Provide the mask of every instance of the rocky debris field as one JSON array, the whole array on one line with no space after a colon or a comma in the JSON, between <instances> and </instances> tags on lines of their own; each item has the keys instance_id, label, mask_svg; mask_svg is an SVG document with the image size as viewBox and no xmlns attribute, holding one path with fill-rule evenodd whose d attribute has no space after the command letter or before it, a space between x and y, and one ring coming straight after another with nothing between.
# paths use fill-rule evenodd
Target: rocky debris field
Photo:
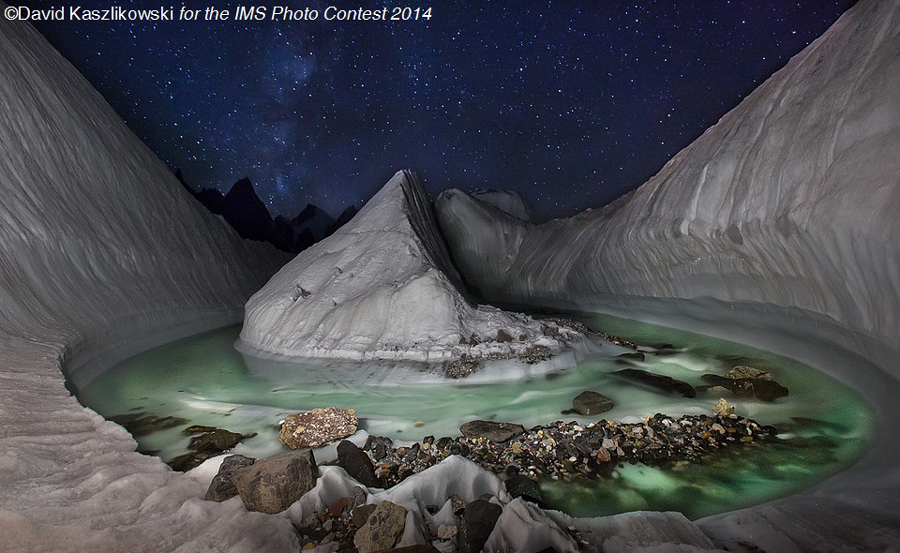
<instances>
[{"instance_id":1,"label":"rocky debris field","mask_svg":"<svg viewBox=\"0 0 900 553\"><path fill-rule=\"evenodd\" d=\"M641 463L653 466L666 466L695 462L721 448L732 446L751 446L776 433L775 429L731 413L724 415L687 415L677 418L658 414L638 424L620 423L603 420L587 425L560 421L526 430L518 425L480 421L467 422L462 437L427 438L408 447L394 447L390 438L370 436L363 449L371 458L379 487L390 487L452 455L461 455L494 472L509 477L523 475L535 480L545 478L560 479L597 478L609 474L620 462ZM475 422L480 432L471 432ZM509 429L516 426L521 430L514 432Z\"/></svg>"}]
</instances>

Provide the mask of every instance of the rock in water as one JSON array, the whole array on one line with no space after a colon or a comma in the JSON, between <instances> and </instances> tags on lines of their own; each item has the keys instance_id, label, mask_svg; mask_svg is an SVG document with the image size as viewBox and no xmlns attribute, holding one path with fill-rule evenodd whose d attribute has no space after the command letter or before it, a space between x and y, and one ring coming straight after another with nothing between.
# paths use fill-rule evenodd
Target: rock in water
<instances>
[{"instance_id":1,"label":"rock in water","mask_svg":"<svg viewBox=\"0 0 900 553\"><path fill-rule=\"evenodd\" d=\"M374 553L392 549L402 535L405 527L407 510L403 507L388 501L382 501L374 510L354 536L353 542L359 553Z\"/></svg>"},{"instance_id":2,"label":"rock in water","mask_svg":"<svg viewBox=\"0 0 900 553\"><path fill-rule=\"evenodd\" d=\"M504 484L507 491L512 497L516 498L520 497L540 505L543 503L543 495L537 482L523 475L519 474L506 480Z\"/></svg>"},{"instance_id":3,"label":"rock in water","mask_svg":"<svg viewBox=\"0 0 900 553\"><path fill-rule=\"evenodd\" d=\"M286 417L278 436L280 442L291 449L319 447L328 443L354 434L357 430L358 420L353 409L343 409L332 407L324 407L301 413L294 414Z\"/></svg>"},{"instance_id":4,"label":"rock in water","mask_svg":"<svg viewBox=\"0 0 900 553\"><path fill-rule=\"evenodd\" d=\"M696 392L691 385L683 381L677 380L667 376L661 375L638 369L623 369L625 370L616 371L612 374L670 393L677 393L685 397L692 398L696 396Z\"/></svg>"},{"instance_id":5,"label":"rock in water","mask_svg":"<svg viewBox=\"0 0 900 553\"><path fill-rule=\"evenodd\" d=\"M485 544L502 512L501 506L479 499L468 503L464 512L459 546L462 553L477 553L481 552Z\"/></svg>"},{"instance_id":6,"label":"rock in water","mask_svg":"<svg viewBox=\"0 0 900 553\"><path fill-rule=\"evenodd\" d=\"M748 378L766 380L774 380L773 376L770 372L764 371L748 365L740 365L734 367L725 374L726 378L735 379L743 379Z\"/></svg>"},{"instance_id":7,"label":"rock in water","mask_svg":"<svg viewBox=\"0 0 900 553\"><path fill-rule=\"evenodd\" d=\"M214 428L212 431L204 433L191 439L188 448L195 451L207 451L216 453L230 449L236 445L247 436L223 429Z\"/></svg>"},{"instance_id":8,"label":"rock in water","mask_svg":"<svg viewBox=\"0 0 900 553\"><path fill-rule=\"evenodd\" d=\"M241 455L232 455L225 459L221 464L218 472L211 482L208 488L204 499L212 501L222 502L238 494L237 489L233 481L233 477L234 473L243 468L253 465L257 459L248 457Z\"/></svg>"},{"instance_id":9,"label":"rock in water","mask_svg":"<svg viewBox=\"0 0 900 553\"><path fill-rule=\"evenodd\" d=\"M245 506L249 510L272 514L283 511L315 486L318 475L318 470L312 451L308 449L285 453L259 460L251 466L237 470L232 476L232 480Z\"/></svg>"},{"instance_id":10,"label":"rock in water","mask_svg":"<svg viewBox=\"0 0 900 553\"><path fill-rule=\"evenodd\" d=\"M723 398L720 398L713 408L714 414L720 416L724 417L734 413L735 409L733 405L732 405Z\"/></svg>"},{"instance_id":11,"label":"rock in water","mask_svg":"<svg viewBox=\"0 0 900 553\"><path fill-rule=\"evenodd\" d=\"M408 171L398 172L351 221L327 238L300 253L247 302L241 341L254 349L286 356L398 359L441 362L457 359L464 353L479 359L502 353L513 358L535 344L559 350L567 340L583 338L583 334L567 328L560 338L543 336L543 324L523 314L507 312L494 307L476 304L469 296L444 244L444 239L434 217L432 204L418 178Z\"/></svg>"},{"instance_id":12,"label":"rock in water","mask_svg":"<svg viewBox=\"0 0 900 553\"><path fill-rule=\"evenodd\" d=\"M378 485L377 479L372 461L365 452L350 441L344 440L338 445L337 450L338 457L337 464L341 467L353 478L362 484L368 487L373 487Z\"/></svg>"},{"instance_id":13,"label":"rock in water","mask_svg":"<svg viewBox=\"0 0 900 553\"><path fill-rule=\"evenodd\" d=\"M573 409L580 414L585 415L593 415L608 411L614 407L614 403L611 399L596 392L590 391L584 391L573 399Z\"/></svg>"},{"instance_id":14,"label":"rock in water","mask_svg":"<svg viewBox=\"0 0 900 553\"><path fill-rule=\"evenodd\" d=\"M494 442L504 442L517 435L524 433L525 429L521 424L476 420L465 423L460 427L460 431L465 437L470 439L479 438Z\"/></svg>"},{"instance_id":15,"label":"rock in water","mask_svg":"<svg viewBox=\"0 0 900 553\"><path fill-rule=\"evenodd\" d=\"M789 392L787 388L781 385L775 381L763 378L748 378L734 379L712 374L705 374L701 377L704 381L716 386L722 386L730 390L735 396L742 397L750 397L770 402L781 397L787 396Z\"/></svg>"}]
</instances>

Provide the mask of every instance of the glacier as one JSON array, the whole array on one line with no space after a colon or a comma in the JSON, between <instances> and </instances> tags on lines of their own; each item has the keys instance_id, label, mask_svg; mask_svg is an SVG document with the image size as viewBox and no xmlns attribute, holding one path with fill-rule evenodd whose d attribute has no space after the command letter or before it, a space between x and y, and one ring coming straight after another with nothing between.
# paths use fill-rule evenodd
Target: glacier
<instances>
[{"instance_id":1,"label":"glacier","mask_svg":"<svg viewBox=\"0 0 900 553\"><path fill-rule=\"evenodd\" d=\"M891 425L900 418L898 372L900 301L900 223L896 221L900 156L900 1L862 0L821 37L632 195L604 209L537 226L527 222L528 213L512 196L447 194L437 202L439 219L463 278L485 297L514 304L590 307L732 339L792 357L830 373L861 391L874 406L883 430L862 462L805 492L756 507L692 522L677 513L635 513L596 519L575 519L506 498L496 477L459 458L435 467L391 490L370 492L370 501L390 498L410 510L404 544L420 541L419 525L429 522L428 504L442 504L449 492L473 499L487 492L505 507L488 546L513 550L540 544L571 552L576 547L561 529L570 526L590 531L588 551L730 551L886 550L900 543L900 473ZM28 24L0 20L0 300L0 530L4 548L13 551L296 551L299 545L291 523L355 484L337 467L324 467L317 487L280 517L247 512L236 498L220 504L200 500L220 458L184 475L170 471L158 458L137 454L130 434L80 405L65 386L78 388L116 360L165 341L241 319L242 305L288 258L265 246L244 242L220 219L205 212L81 76Z\"/></svg>"},{"instance_id":2,"label":"glacier","mask_svg":"<svg viewBox=\"0 0 900 553\"><path fill-rule=\"evenodd\" d=\"M245 351L287 357L363 359L438 362L467 356L471 359L505 358L523 355L536 346L555 352L568 348L568 341L585 342L585 335L573 329L536 321L530 317L470 301L450 257L433 214L432 205L419 179L409 171L398 171L352 220L329 237L300 253L248 300L241 340ZM544 334L547 324L554 326L555 338Z\"/></svg>"},{"instance_id":3,"label":"glacier","mask_svg":"<svg viewBox=\"0 0 900 553\"><path fill-rule=\"evenodd\" d=\"M741 540L771 551L877 549L900 543L898 450L890 429L896 424L900 340L900 123L900 1L862 0L826 32L636 190L606 207L538 225L503 212L497 205L452 189L436 199L437 215L461 275L486 299L507 304L595 310L677 327L756 346L809 363L855 388L875 406L882 431L865 460L805 493L764 506L700 521L700 527L734 550L742 550Z\"/></svg>"}]
</instances>

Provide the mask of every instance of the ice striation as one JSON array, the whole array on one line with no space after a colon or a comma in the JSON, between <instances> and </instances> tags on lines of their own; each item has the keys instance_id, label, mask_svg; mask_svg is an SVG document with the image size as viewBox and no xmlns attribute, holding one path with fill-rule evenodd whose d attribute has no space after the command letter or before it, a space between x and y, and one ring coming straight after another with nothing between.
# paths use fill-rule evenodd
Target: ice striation
<instances>
[{"instance_id":1,"label":"ice striation","mask_svg":"<svg viewBox=\"0 0 900 553\"><path fill-rule=\"evenodd\" d=\"M451 251L463 277L486 299L521 304L590 308L715 335L784 354L820 368L860 391L874 405L883 429L896 426L900 346L900 117L900 1L862 0L824 34L634 192L604 208L538 225L499 212L495 205L455 190L443 193L435 205ZM731 550L757 550L801 551L882 550L900 542L900 468L896 466L897 440L885 429L863 462L804 493L771 504L701 521L701 527Z\"/></svg>"},{"instance_id":2,"label":"ice striation","mask_svg":"<svg viewBox=\"0 0 900 553\"><path fill-rule=\"evenodd\" d=\"M223 506L202 501L204 487L194 479L172 472L156 458L136 454L136 443L125 430L81 406L67 390L61 370L64 361L75 386L90 380L94 368L144 347L238 320L243 303L286 259L271 248L245 244L223 221L192 200L160 160L131 132L95 90L29 25L0 18L0 285L0 549L6 551L166 551L285 550L297 544L289 522L246 512L241 506Z\"/></svg>"},{"instance_id":3,"label":"ice striation","mask_svg":"<svg viewBox=\"0 0 900 553\"><path fill-rule=\"evenodd\" d=\"M467 355L476 358L519 355L535 345L559 350L564 344L543 333L544 325L524 315L476 304L467 297L434 218L431 203L417 177L408 171L400 171L371 199L353 219L334 234L306 250L282 268L269 282L247 302L245 320L241 335L242 342L254 350L287 357L328 357L358 359L399 359L419 361L439 361ZM583 336L573 330L563 329L564 335L576 340Z\"/></svg>"}]
</instances>

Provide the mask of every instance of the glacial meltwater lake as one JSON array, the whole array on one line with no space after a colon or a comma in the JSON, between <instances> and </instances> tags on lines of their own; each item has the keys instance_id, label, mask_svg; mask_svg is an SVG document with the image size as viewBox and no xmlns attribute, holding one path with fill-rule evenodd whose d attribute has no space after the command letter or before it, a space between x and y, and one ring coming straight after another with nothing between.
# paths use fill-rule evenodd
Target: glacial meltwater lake
<instances>
[{"instance_id":1,"label":"glacial meltwater lake","mask_svg":"<svg viewBox=\"0 0 900 553\"><path fill-rule=\"evenodd\" d=\"M168 460L185 453L190 437L180 431L190 424L209 425L255 436L239 444L233 452L259 457L285 451L277 440L277 423L290 413L326 406L356 409L362 431L400 441L420 441L426 436L456 436L461 423L477 419L523 423L527 427L562 420L588 424L602 419L635 423L654 414L708 414L720 396L701 391L692 399L658 393L608 375L623 368L614 358L627 350L608 343L563 372L493 382L429 381L377 377L384 368L365 363L304 364L246 358L234 348L240 324L182 339L139 354L104 372L77 394L81 402L108 418L137 413L186 418L187 424L137 437L140 450ZM590 327L643 344L670 344L676 347L662 355L648 354L636 367L704 387L701 374L723 374L735 365L751 365L770 372L791 394L772 403L726 396L740 415L779 429L777 439L747 446L734 446L717 451L701 462L661 469L642 465L621 464L609 477L595 480L542 482L542 490L549 506L576 516L598 516L638 510L675 510L693 519L760 503L794 493L854 463L864 452L876 429L871 409L856 392L811 367L764 351L709 337L609 316L594 316L584 320ZM614 399L615 408L597 416L561 415L561 411L571 408L573 396L590 389ZM348 370L370 377L347 379Z\"/></svg>"}]
</instances>

